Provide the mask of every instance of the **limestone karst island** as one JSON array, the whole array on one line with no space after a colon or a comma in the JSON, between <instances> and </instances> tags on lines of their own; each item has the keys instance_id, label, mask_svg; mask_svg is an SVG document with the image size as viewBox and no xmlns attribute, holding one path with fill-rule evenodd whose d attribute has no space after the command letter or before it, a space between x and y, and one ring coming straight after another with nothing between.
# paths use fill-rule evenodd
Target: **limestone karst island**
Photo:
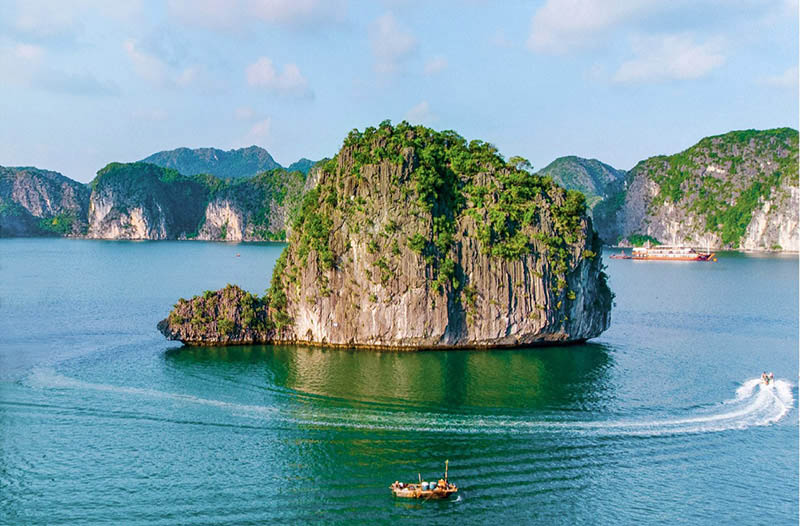
<instances>
[{"instance_id":1,"label":"limestone karst island","mask_svg":"<svg viewBox=\"0 0 800 526\"><path fill-rule=\"evenodd\" d=\"M526 160L512 156L507 162L491 144L476 140L468 142L456 133L385 121L377 127L349 133L339 154L320 164L312 176L318 179L291 217L287 246L274 268L270 290L261 298L231 286L187 300L181 299L158 328L168 337L189 344L228 344L277 342L395 349L471 348L578 342L600 335L609 325L612 297L601 262L601 243L585 210L584 194L557 186L551 178L532 174Z\"/></svg>"}]
</instances>

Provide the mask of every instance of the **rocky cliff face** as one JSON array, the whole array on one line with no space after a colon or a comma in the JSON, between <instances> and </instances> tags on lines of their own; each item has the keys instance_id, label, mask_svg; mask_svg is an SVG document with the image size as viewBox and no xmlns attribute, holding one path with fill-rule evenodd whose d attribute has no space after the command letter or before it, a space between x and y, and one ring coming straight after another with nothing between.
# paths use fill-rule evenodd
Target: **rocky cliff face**
<instances>
[{"instance_id":1,"label":"rocky cliff face","mask_svg":"<svg viewBox=\"0 0 800 526\"><path fill-rule=\"evenodd\" d=\"M401 349L487 347L573 342L595 337L608 327L612 297L603 275L599 241L585 212L581 193L568 192L548 180L506 164L491 145L477 141L468 143L452 132L438 133L425 128L383 123L379 128L351 133L340 153L321 168L318 185L308 192L293 224L289 246L277 263L269 294L256 305L220 312L216 305L230 305L231 289L206 294L203 299L181 300L160 327L166 336L189 343L284 342ZM242 310L267 313L265 322L257 315L241 315ZM228 330L220 337L219 322Z\"/></svg>"},{"instance_id":2,"label":"rocky cliff face","mask_svg":"<svg viewBox=\"0 0 800 526\"><path fill-rule=\"evenodd\" d=\"M25 236L80 236L86 232L89 191L87 186L72 180L56 172L29 167L0 167L0 237Z\"/></svg>"},{"instance_id":3,"label":"rocky cliff face","mask_svg":"<svg viewBox=\"0 0 800 526\"><path fill-rule=\"evenodd\" d=\"M212 176L205 175L186 177L172 170L145 163L112 164L98 172L98 177L93 181L88 214L88 237L107 239L191 239L225 241L247 241L284 240L289 210L300 198L305 182L303 174L281 170L266 172L250 178L224 181Z\"/></svg>"},{"instance_id":4,"label":"rocky cliff face","mask_svg":"<svg viewBox=\"0 0 800 526\"><path fill-rule=\"evenodd\" d=\"M112 163L100 171L91 185L92 189L89 206L89 224L87 237L105 239L146 239L159 240L183 237L196 231L202 220L209 190L201 181L181 176L176 171L145 163L132 163L128 164Z\"/></svg>"},{"instance_id":5,"label":"rocky cliff face","mask_svg":"<svg viewBox=\"0 0 800 526\"><path fill-rule=\"evenodd\" d=\"M797 227L798 163L798 131L784 128L764 131L748 130L707 138L683 152L670 156L657 156L641 162L627 174L624 190L596 205L594 217L604 241L612 244L622 239L636 235L650 236L664 243L705 247L756 250L797 250L799 244Z\"/></svg>"},{"instance_id":6,"label":"rocky cliff face","mask_svg":"<svg viewBox=\"0 0 800 526\"><path fill-rule=\"evenodd\" d=\"M773 192L769 199L763 202L754 212L743 239L740 245L745 250L757 251L762 250L791 251L795 252L800 251L800 206L800 189L796 186L785 186Z\"/></svg>"},{"instance_id":7,"label":"rocky cliff face","mask_svg":"<svg viewBox=\"0 0 800 526\"><path fill-rule=\"evenodd\" d=\"M289 213L299 202L305 189L306 180L301 172L288 172L281 169L263 173L251 178L226 182L217 187L205 210L204 220L196 239L237 241L285 240Z\"/></svg>"}]
</instances>

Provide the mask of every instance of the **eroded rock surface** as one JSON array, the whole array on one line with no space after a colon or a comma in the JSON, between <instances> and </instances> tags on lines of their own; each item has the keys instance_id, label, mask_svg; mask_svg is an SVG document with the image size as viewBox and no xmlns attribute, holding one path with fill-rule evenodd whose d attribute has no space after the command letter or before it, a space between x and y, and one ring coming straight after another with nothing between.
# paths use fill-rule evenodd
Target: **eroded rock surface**
<instances>
[{"instance_id":1,"label":"eroded rock surface","mask_svg":"<svg viewBox=\"0 0 800 526\"><path fill-rule=\"evenodd\" d=\"M230 288L181 302L158 327L167 337L195 345L252 342L282 342L399 349L488 347L577 342L600 335L609 325L612 296L602 269L600 242L586 214L582 193L567 191L546 179L520 168L516 159L506 163L491 145L475 140L469 144L453 132L435 132L426 128L384 123L379 127L351 133L338 155L321 167L316 186L307 193L292 225L289 245L277 263L269 293L256 304L265 318L245 316L230 303ZM223 325L228 329L224 338L215 329L223 318L216 306L226 304ZM239 325L242 318L259 320L257 324ZM217 298L215 308L207 308L207 298Z\"/></svg>"}]
</instances>

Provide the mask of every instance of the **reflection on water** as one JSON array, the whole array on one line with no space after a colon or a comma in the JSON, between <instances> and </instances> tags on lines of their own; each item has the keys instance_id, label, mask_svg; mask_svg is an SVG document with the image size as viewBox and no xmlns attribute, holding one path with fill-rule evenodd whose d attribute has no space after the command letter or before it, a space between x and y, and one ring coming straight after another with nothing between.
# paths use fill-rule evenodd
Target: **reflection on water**
<instances>
[{"instance_id":1,"label":"reflection on water","mask_svg":"<svg viewBox=\"0 0 800 526\"><path fill-rule=\"evenodd\" d=\"M263 386L275 385L301 393L342 401L435 407L441 410L479 408L509 409L522 408L527 410L569 407L583 410L587 404L596 409L598 402L612 395L607 392L606 373L613 363L608 348L600 343L580 346L473 352L445 351L409 353L335 350L313 347L279 346L183 347L169 351L166 356L176 374L200 374L220 377L235 376L241 380L263 382Z\"/></svg>"},{"instance_id":2,"label":"reflection on water","mask_svg":"<svg viewBox=\"0 0 800 526\"><path fill-rule=\"evenodd\" d=\"M115 243L61 240L0 240L0 407L0 524L210 524L425 523L492 524L497 522L570 524L645 523L740 524L755 516L771 525L797 523L797 496L797 258L759 258L721 254L718 263L685 265L607 261L616 297L613 325L594 345L522 350L397 353L272 346L164 349L171 347L154 328L176 298L236 282L260 292L281 247L201 243ZM387 486L395 480L435 479L440 473L449 458L451 479L461 488L457 502L393 501ZM774 387L760 386L757 374L765 369L776 372Z\"/></svg>"}]
</instances>

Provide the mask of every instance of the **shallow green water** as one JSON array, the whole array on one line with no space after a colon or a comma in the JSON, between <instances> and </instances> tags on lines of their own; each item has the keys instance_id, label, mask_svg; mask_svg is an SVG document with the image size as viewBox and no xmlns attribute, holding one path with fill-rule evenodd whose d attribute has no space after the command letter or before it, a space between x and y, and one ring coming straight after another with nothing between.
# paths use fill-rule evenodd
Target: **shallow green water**
<instances>
[{"instance_id":1,"label":"shallow green water","mask_svg":"<svg viewBox=\"0 0 800 526\"><path fill-rule=\"evenodd\" d=\"M607 260L616 301L611 330L586 346L521 350L397 353L280 347L186 348L164 340L154 327L178 298L233 282L262 293L282 245L190 243L138 243L24 239L0 241L0 522L7 524L137 524L392 523L400 521L484 524L502 520L523 523L750 523L795 524L798 518L797 331L797 258L723 254L715 264L648 263ZM395 480L440 477L445 459L450 459L450 478L461 487L458 498L447 502L410 502L391 499L387 486ZM763 369L773 370L779 380L772 389L761 388L755 380Z\"/></svg>"}]
</instances>

